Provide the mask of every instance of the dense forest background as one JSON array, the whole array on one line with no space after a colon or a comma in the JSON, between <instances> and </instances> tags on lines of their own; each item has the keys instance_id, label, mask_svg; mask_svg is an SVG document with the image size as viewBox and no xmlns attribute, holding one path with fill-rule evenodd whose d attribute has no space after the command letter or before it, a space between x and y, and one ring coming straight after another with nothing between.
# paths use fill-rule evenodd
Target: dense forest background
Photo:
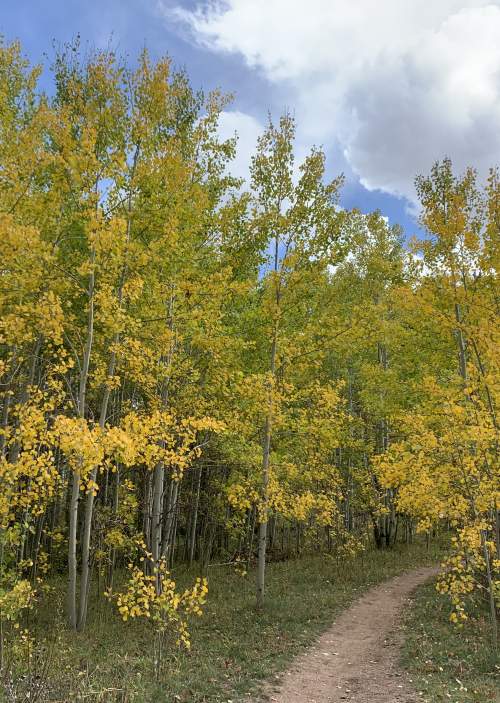
<instances>
[{"instance_id":1,"label":"dense forest background","mask_svg":"<svg viewBox=\"0 0 500 703\"><path fill-rule=\"evenodd\" d=\"M173 630L180 646L190 647L189 620L206 605L210 564L229 564L243 575L256 565L258 607L265 606L266 564L312 553L331 554L342 564L365 549L388 550L397 542L445 531L453 538L438 587L452 604L451 619L460 624L479 600L486 602L495 639L500 595L499 474L498 468L500 181L496 170L480 185L473 169L455 175L449 159L436 164L429 175L416 178L425 240L410 241L379 212L367 214L339 207L342 176L326 183L324 152L314 148L300 165L294 161L294 120L287 114L269 125L257 143L248 184L230 176L238 141L218 139L218 119L229 102L224 95L194 92L185 73L174 70L169 59L153 62L145 51L131 70L112 53L82 53L77 45L59 51L52 66L53 90L49 97L37 89L40 69L27 64L17 43L2 43L0 55L0 669L14 648L32 640L24 619L56 578L67 590L65 618L72 629L85 630L90 601L107 598L123 619L149 619L157 635ZM193 568L193 579L183 591L171 576L181 562Z\"/></svg>"}]
</instances>

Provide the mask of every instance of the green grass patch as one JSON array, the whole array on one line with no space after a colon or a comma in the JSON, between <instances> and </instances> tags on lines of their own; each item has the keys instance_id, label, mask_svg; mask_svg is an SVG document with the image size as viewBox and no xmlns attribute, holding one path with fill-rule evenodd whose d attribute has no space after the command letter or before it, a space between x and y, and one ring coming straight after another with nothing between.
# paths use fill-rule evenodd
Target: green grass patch
<instances>
[{"instance_id":1,"label":"green grass patch","mask_svg":"<svg viewBox=\"0 0 500 703\"><path fill-rule=\"evenodd\" d=\"M103 599L94 599L86 631L78 635L63 626L62 612L63 594L62 584L39 608L34 628L47 642L40 676L45 692L36 700L139 703L209 703L256 699L263 681L271 679L286 668L293 657L329 626L336 615L369 587L406 570L435 562L439 557L439 545L432 545L428 551L422 543L381 552L370 551L340 562L324 555L271 564L267 572L266 606L261 613L255 610L255 581L253 572L243 578L227 567L209 568L209 598L202 617L191 623L192 647L191 652L179 651L174 645L165 649L160 680L153 678L153 634L147 623L119 620L115 609ZM197 574L185 572L176 574L180 586L190 583ZM52 624L58 612L61 624L54 628Z\"/></svg>"},{"instance_id":2,"label":"green grass patch","mask_svg":"<svg viewBox=\"0 0 500 703\"><path fill-rule=\"evenodd\" d=\"M448 600L437 592L432 582L419 588L415 593L405 621L406 639L402 655L402 664L411 675L414 685L421 695L421 700L430 703L444 702L451 703L488 703L500 701L500 662L492 647L491 628L486 613L479 612L478 617L470 619L459 629L448 620L451 610Z\"/></svg>"}]
</instances>

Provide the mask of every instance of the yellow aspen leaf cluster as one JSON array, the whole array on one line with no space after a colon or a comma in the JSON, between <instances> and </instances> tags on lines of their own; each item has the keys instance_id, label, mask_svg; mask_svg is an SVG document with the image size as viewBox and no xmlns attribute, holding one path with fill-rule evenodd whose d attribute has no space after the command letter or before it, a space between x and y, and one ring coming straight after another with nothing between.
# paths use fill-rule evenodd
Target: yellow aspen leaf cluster
<instances>
[{"instance_id":1,"label":"yellow aspen leaf cluster","mask_svg":"<svg viewBox=\"0 0 500 703\"><path fill-rule=\"evenodd\" d=\"M130 565L131 573L125 591L114 595L108 592L108 597L114 599L119 613L124 621L135 618L147 618L155 628L162 632L173 625L177 634L177 644L182 646L189 650L191 646L188 628L187 619L190 615L201 616L208 592L208 584L206 579L198 578L192 588L186 589L180 594L176 589L176 584L170 575L163 560L158 566L154 568L153 573L148 575L140 568Z\"/></svg>"}]
</instances>

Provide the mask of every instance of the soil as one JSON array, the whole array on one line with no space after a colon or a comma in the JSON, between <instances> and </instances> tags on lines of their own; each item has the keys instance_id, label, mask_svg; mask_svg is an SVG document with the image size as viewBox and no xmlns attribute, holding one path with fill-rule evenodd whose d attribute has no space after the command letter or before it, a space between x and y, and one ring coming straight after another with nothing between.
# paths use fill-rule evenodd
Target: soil
<instances>
[{"instance_id":1,"label":"soil","mask_svg":"<svg viewBox=\"0 0 500 703\"><path fill-rule=\"evenodd\" d=\"M284 674L274 690L267 689L266 700L277 703L416 703L419 698L406 674L400 670L398 666L401 637L399 619L413 590L437 573L436 568L423 568L394 578L370 590L339 616L330 629L325 632L314 645L296 659L292 668Z\"/></svg>"}]
</instances>

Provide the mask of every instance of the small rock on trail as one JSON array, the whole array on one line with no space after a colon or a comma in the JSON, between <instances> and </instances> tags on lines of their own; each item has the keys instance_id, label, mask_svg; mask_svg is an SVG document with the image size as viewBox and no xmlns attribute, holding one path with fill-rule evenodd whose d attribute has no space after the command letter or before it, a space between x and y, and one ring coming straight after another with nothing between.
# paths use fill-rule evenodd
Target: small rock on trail
<instances>
[{"instance_id":1,"label":"small rock on trail","mask_svg":"<svg viewBox=\"0 0 500 703\"><path fill-rule=\"evenodd\" d=\"M273 692L267 691L268 700L275 703L416 703L419 699L407 677L398 670L399 644L396 625L409 596L414 589L437 573L437 568L422 568L409 573L405 573L371 589L338 617L330 629L325 632L313 646L297 658L292 669L284 674L281 685Z\"/></svg>"}]
</instances>

